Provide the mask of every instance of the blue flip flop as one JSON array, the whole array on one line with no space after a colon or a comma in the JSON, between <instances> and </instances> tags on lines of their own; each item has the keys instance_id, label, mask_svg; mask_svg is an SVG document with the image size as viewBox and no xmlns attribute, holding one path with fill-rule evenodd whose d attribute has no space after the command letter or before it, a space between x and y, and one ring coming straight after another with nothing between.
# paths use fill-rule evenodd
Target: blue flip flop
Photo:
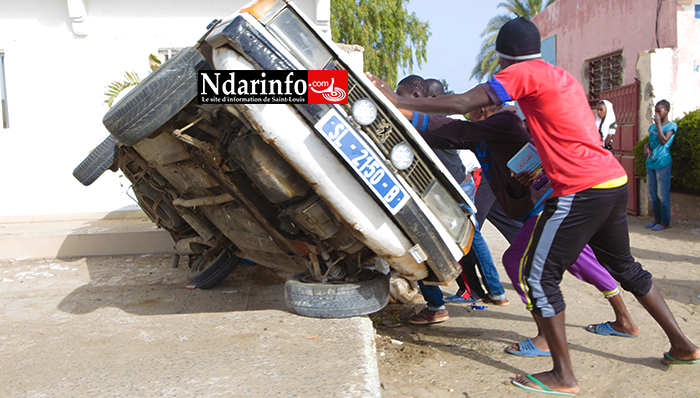
<instances>
[{"instance_id":1,"label":"blue flip flop","mask_svg":"<svg viewBox=\"0 0 700 398\"><path fill-rule=\"evenodd\" d=\"M516 351L506 347L505 351L510 354L518 356L529 357L537 357L541 356L546 357L552 356L550 352L545 352L536 347L530 337L521 342L517 343L519 349Z\"/></svg>"},{"instance_id":2,"label":"blue flip flop","mask_svg":"<svg viewBox=\"0 0 700 398\"><path fill-rule=\"evenodd\" d=\"M525 376L540 387L540 389L535 388L526 386L520 383L515 379L512 380L512 384L516 386L525 390L535 392L553 395L568 396L574 396L577 394L556 391L552 390L546 386L540 381L533 377L533 374L529 374Z\"/></svg>"},{"instance_id":3,"label":"blue flip flop","mask_svg":"<svg viewBox=\"0 0 700 398\"><path fill-rule=\"evenodd\" d=\"M633 335L626 333L618 331L612 328L610 321L604 323L598 324L591 324L586 327L586 331L600 335L625 337L632 338L638 337Z\"/></svg>"}]
</instances>

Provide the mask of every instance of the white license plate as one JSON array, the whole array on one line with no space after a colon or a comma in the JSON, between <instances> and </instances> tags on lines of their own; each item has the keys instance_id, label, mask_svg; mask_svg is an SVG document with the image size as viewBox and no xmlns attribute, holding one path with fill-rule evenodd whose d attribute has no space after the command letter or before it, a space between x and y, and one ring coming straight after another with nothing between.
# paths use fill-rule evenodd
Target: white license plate
<instances>
[{"instance_id":1,"label":"white license plate","mask_svg":"<svg viewBox=\"0 0 700 398\"><path fill-rule=\"evenodd\" d=\"M314 126L321 134L355 171L392 214L396 214L405 203L409 197L387 169L378 159L377 155L335 111L331 110Z\"/></svg>"}]
</instances>

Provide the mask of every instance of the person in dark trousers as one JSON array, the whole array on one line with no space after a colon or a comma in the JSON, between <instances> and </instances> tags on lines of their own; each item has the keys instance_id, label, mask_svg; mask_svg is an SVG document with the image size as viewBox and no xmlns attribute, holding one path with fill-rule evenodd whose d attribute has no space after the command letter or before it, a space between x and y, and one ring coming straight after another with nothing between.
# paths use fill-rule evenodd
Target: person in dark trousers
<instances>
[{"instance_id":1,"label":"person in dark trousers","mask_svg":"<svg viewBox=\"0 0 700 398\"><path fill-rule=\"evenodd\" d=\"M488 182L488 175L484 179L480 169L478 169L478 183L469 172L466 176L473 181L460 184L473 202L477 210L476 217L480 231L487 219L500 231L510 244L522 225L522 223L507 218L495 200ZM444 302L457 303L474 303L486 299L487 302L492 301L488 294L489 278L482 271L482 265L478 257L471 251L460 263L463 269L462 273L456 280L459 289L455 294L443 298ZM424 79L428 85L428 97L437 97L445 94L443 83L434 78ZM505 299L493 303L503 306L509 304ZM487 151L483 145L481 149ZM480 279L477 269L481 275Z\"/></svg>"},{"instance_id":2,"label":"person in dark trousers","mask_svg":"<svg viewBox=\"0 0 700 398\"><path fill-rule=\"evenodd\" d=\"M427 285L419 281L421 291L427 303L426 307L418 313L409 317L409 322L415 324L428 324L442 322L449 319L448 311L444 304L443 295L439 286ZM501 283L488 246L479 231L475 231L471 250L485 266L490 268L485 271L489 277L489 292L494 301L507 302L504 289ZM459 155L456 150L435 150L436 154L450 172L454 178L464 186L473 185L471 178L467 178L465 168ZM397 87L397 95L413 98L422 98L428 95L428 85L421 76L411 75L401 80ZM469 190L464 188L465 192Z\"/></svg>"},{"instance_id":3,"label":"person in dark trousers","mask_svg":"<svg viewBox=\"0 0 700 398\"><path fill-rule=\"evenodd\" d=\"M491 80L464 93L433 98L400 98L379 79L372 75L367 75L397 108L433 114L463 114L474 110L515 100L525 116L529 130L553 189L552 196L546 200L543 212L538 218L530 240L531 244L523 258L522 279L526 282L528 298L533 304L533 313L542 329L550 349L553 362L552 370L535 374L519 375L512 381L514 385L530 391L571 395L578 393L579 389L569 354L565 329L565 304L559 286L564 271L574 263L586 244L592 248L597 259L625 289L634 294L642 305L659 324L669 338L671 349L662 355L662 362L668 365L700 363L700 349L684 335L649 273L631 256L627 223L628 190L626 173L613 154L600 145L600 139L584 89L576 79L563 69L550 65L541 59L539 30L530 20L518 18L503 24L496 39L496 48L501 69Z\"/></svg>"},{"instance_id":4,"label":"person in dark trousers","mask_svg":"<svg viewBox=\"0 0 700 398\"><path fill-rule=\"evenodd\" d=\"M529 310L533 308L525 293L527 289L519 278L520 260L527 247L537 217L543 210L543 202L553 191L549 185L545 185L539 189L530 188L528 184L522 184L512 176L507 163L522 147L531 142L530 136L517 115L514 107L491 106L480 109L470 114L471 123L456 121L441 116L418 115L421 134L432 148L472 148L476 145L484 144L492 150L479 152L484 156L478 158L486 170L490 170L492 184L498 201L506 211L509 217L523 221L524 225L502 257L504 267L515 289ZM577 261L567 270L582 281L592 284L609 300L616 317L615 321L589 325L586 330L595 334L628 337L635 337L640 333L625 305L616 282L607 270L598 263L590 247L586 246ZM530 338L506 348L506 352L520 356L550 356L549 349L541 327L538 323L538 333L535 338Z\"/></svg>"}]
</instances>

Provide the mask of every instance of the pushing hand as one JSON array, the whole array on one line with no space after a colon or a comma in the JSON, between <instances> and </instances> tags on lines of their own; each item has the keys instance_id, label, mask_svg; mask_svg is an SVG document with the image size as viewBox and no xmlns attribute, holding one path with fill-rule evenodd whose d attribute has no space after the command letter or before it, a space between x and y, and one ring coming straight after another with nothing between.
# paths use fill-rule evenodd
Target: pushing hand
<instances>
[{"instance_id":1,"label":"pushing hand","mask_svg":"<svg viewBox=\"0 0 700 398\"><path fill-rule=\"evenodd\" d=\"M374 75L370 72L366 72L366 75L372 82L389 100L392 104L396 105L398 97L391 87L378 77Z\"/></svg>"}]
</instances>

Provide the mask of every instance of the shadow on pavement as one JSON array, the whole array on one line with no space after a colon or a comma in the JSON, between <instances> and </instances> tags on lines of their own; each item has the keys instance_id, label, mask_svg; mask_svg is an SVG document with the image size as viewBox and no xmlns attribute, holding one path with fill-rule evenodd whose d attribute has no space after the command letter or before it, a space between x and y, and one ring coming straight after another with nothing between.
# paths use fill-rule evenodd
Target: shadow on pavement
<instances>
[{"instance_id":1,"label":"shadow on pavement","mask_svg":"<svg viewBox=\"0 0 700 398\"><path fill-rule=\"evenodd\" d=\"M206 290L187 288L192 287L188 277L187 259L182 257L177 268L172 267L174 254L84 257L89 275L89 282L77 288L61 300L58 307L61 311L73 314L85 314L104 307L115 307L132 314L149 315L266 310L268 309L286 310L284 299L284 286L285 276L267 267L242 262L223 282L214 288Z\"/></svg>"}]
</instances>

